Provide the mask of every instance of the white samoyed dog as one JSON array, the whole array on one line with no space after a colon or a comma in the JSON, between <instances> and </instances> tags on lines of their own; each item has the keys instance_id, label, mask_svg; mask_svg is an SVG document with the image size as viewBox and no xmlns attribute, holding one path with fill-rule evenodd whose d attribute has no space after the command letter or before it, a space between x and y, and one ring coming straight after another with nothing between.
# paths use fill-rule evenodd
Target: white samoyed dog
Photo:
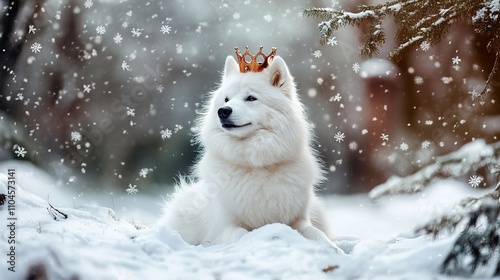
<instances>
[{"instance_id":1,"label":"white samoyed dog","mask_svg":"<svg viewBox=\"0 0 500 280\"><path fill-rule=\"evenodd\" d=\"M307 120L303 105L300 100L292 77L283 59L276 55L263 71L240 73L239 64L230 55L226 60L222 81L217 89L211 93L211 97L198 121L197 138L203 149L200 159L194 167L192 177L181 180L174 193L166 203L165 212L159 223L178 232L186 242L195 245L201 244L208 245L232 243L250 231L271 223L283 223L298 231L306 238L323 242L340 252L342 251L327 238L328 229L323 208L315 192L315 186L324 179L317 153L312 147L312 126Z\"/></svg>"}]
</instances>

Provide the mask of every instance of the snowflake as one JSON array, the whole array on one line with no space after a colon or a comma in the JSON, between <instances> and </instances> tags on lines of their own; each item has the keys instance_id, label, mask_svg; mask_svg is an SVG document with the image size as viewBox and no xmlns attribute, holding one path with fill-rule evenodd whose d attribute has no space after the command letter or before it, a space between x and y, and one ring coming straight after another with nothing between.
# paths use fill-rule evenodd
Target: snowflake
<instances>
[{"instance_id":1,"label":"snowflake","mask_svg":"<svg viewBox=\"0 0 500 280\"><path fill-rule=\"evenodd\" d=\"M172 133L172 131L167 128L168 129L161 130L160 133L162 140L164 140L171 137Z\"/></svg>"},{"instance_id":2,"label":"snowflake","mask_svg":"<svg viewBox=\"0 0 500 280\"><path fill-rule=\"evenodd\" d=\"M336 37L332 37L328 39L327 44L331 46L337 45L337 42Z\"/></svg>"},{"instance_id":3,"label":"snowflake","mask_svg":"<svg viewBox=\"0 0 500 280\"><path fill-rule=\"evenodd\" d=\"M31 49L33 53L37 53L40 52L42 47L41 44L40 44L36 42L32 44L30 48Z\"/></svg>"},{"instance_id":4,"label":"snowflake","mask_svg":"<svg viewBox=\"0 0 500 280\"><path fill-rule=\"evenodd\" d=\"M141 29L137 29L133 28L131 31L132 35L132 37L139 37L142 33Z\"/></svg>"},{"instance_id":5,"label":"snowflake","mask_svg":"<svg viewBox=\"0 0 500 280\"><path fill-rule=\"evenodd\" d=\"M32 33L35 34L36 30L37 29L33 26L35 25L29 25L29 27L28 25L29 29L28 33Z\"/></svg>"},{"instance_id":6,"label":"snowflake","mask_svg":"<svg viewBox=\"0 0 500 280\"><path fill-rule=\"evenodd\" d=\"M240 19L240 13L236 12L233 14L233 19L237 20Z\"/></svg>"},{"instance_id":7,"label":"snowflake","mask_svg":"<svg viewBox=\"0 0 500 280\"><path fill-rule=\"evenodd\" d=\"M451 77L442 77L441 79L444 84L448 84L452 82L453 80L453 78Z\"/></svg>"},{"instance_id":8,"label":"snowflake","mask_svg":"<svg viewBox=\"0 0 500 280\"><path fill-rule=\"evenodd\" d=\"M164 34L169 34L171 31L171 27L168 25L162 25L160 29L160 31Z\"/></svg>"},{"instance_id":9,"label":"snowflake","mask_svg":"<svg viewBox=\"0 0 500 280\"><path fill-rule=\"evenodd\" d=\"M164 86L163 85L159 85L158 87L157 85L157 89L161 94L163 92Z\"/></svg>"},{"instance_id":10,"label":"snowflake","mask_svg":"<svg viewBox=\"0 0 500 280\"><path fill-rule=\"evenodd\" d=\"M122 42L123 38L121 35L122 34L117 33L113 39L116 44L120 44Z\"/></svg>"},{"instance_id":11,"label":"snowflake","mask_svg":"<svg viewBox=\"0 0 500 280\"><path fill-rule=\"evenodd\" d=\"M481 184L484 178L482 176L478 175L472 175L469 179L468 183L471 187L476 188Z\"/></svg>"},{"instance_id":12,"label":"snowflake","mask_svg":"<svg viewBox=\"0 0 500 280\"><path fill-rule=\"evenodd\" d=\"M105 27L100 25L101 26L97 26L96 30L97 34L102 35L106 32L106 28Z\"/></svg>"},{"instance_id":13,"label":"snowflake","mask_svg":"<svg viewBox=\"0 0 500 280\"><path fill-rule=\"evenodd\" d=\"M132 11L131 10L127 12L126 15L128 16L132 16Z\"/></svg>"},{"instance_id":14,"label":"snowflake","mask_svg":"<svg viewBox=\"0 0 500 280\"><path fill-rule=\"evenodd\" d=\"M475 90L477 89L473 89L473 90L468 92L469 94L470 95L471 95L472 100L474 100L482 95L480 93Z\"/></svg>"},{"instance_id":15,"label":"snowflake","mask_svg":"<svg viewBox=\"0 0 500 280\"><path fill-rule=\"evenodd\" d=\"M126 111L127 116L133 116L131 117L135 116L135 109L127 107L127 113Z\"/></svg>"},{"instance_id":16,"label":"snowflake","mask_svg":"<svg viewBox=\"0 0 500 280\"><path fill-rule=\"evenodd\" d=\"M268 14L263 17L265 21L266 20L267 22L271 22L273 19L273 18L270 14Z\"/></svg>"},{"instance_id":17,"label":"snowflake","mask_svg":"<svg viewBox=\"0 0 500 280\"><path fill-rule=\"evenodd\" d=\"M91 85L83 85L83 88L84 86L83 92L87 92L87 93L91 91Z\"/></svg>"},{"instance_id":18,"label":"snowflake","mask_svg":"<svg viewBox=\"0 0 500 280\"><path fill-rule=\"evenodd\" d=\"M316 50L312 55L316 57L317 58L321 57L322 56L322 52L320 50Z\"/></svg>"},{"instance_id":19,"label":"snowflake","mask_svg":"<svg viewBox=\"0 0 500 280\"><path fill-rule=\"evenodd\" d=\"M127 189L126 190L127 193L130 194L136 194L138 192L137 185L135 185L129 184Z\"/></svg>"},{"instance_id":20,"label":"snowflake","mask_svg":"<svg viewBox=\"0 0 500 280\"><path fill-rule=\"evenodd\" d=\"M148 173L152 171L152 169L144 168L142 168L139 173L139 177L140 176L144 178L147 178L145 177L149 174Z\"/></svg>"},{"instance_id":21,"label":"snowflake","mask_svg":"<svg viewBox=\"0 0 500 280\"><path fill-rule=\"evenodd\" d=\"M420 76L416 76L414 79L415 84L416 84L418 85L423 83L424 81L422 77Z\"/></svg>"},{"instance_id":22,"label":"snowflake","mask_svg":"<svg viewBox=\"0 0 500 280\"><path fill-rule=\"evenodd\" d=\"M457 55L456 57L452 58L452 62L454 65L458 65L461 61L461 60Z\"/></svg>"},{"instance_id":23,"label":"snowflake","mask_svg":"<svg viewBox=\"0 0 500 280\"><path fill-rule=\"evenodd\" d=\"M407 143L403 142L402 144L401 142L400 149L403 151L407 151L409 147Z\"/></svg>"},{"instance_id":24,"label":"snowflake","mask_svg":"<svg viewBox=\"0 0 500 280\"><path fill-rule=\"evenodd\" d=\"M18 157L22 157L24 158L27 153L27 152L24 147L22 147L16 144L14 147L15 149L15 153Z\"/></svg>"},{"instance_id":25,"label":"snowflake","mask_svg":"<svg viewBox=\"0 0 500 280\"><path fill-rule=\"evenodd\" d=\"M389 139L389 135L382 133L380 137L383 141L388 141Z\"/></svg>"},{"instance_id":26,"label":"snowflake","mask_svg":"<svg viewBox=\"0 0 500 280\"><path fill-rule=\"evenodd\" d=\"M84 4L85 7L87 8L91 8L93 5L93 1L91 0L86 0Z\"/></svg>"},{"instance_id":27,"label":"snowflake","mask_svg":"<svg viewBox=\"0 0 500 280\"><path fill-rule=\"evenodd\" d=\"M430 43L426 41L423 41L420 45L421 50L426 51L428 51L430 48Z\"/></svg>"},{"instance_id":28,"label":"snowflake","mask_svg":"<svg viewBox=\"0 0 500 280\"><path fill-rule=\"evenodd\" d=\"M178 124L175 124L174 131L174 133L177 133L178 131L183 129L183 126Z\"/></svg>"},{"instance_id":29,"label":"snowflake","mask_svg":"<svg viewBox=\"0 0 500 280\"><path fill-rule=\"evenodd\" d=\"M342 98L340 94L341 93L337 93L333 98L333 101L335 101L339 102Z\"/></svg>"},{"instance_id":30,"label":"snowflake","mask_svg":"<svg viewBox=\"0 0 500 280\"><path fill-rule=\"evenodd\" d=\"M180 44L176 44L176 53L178 54L182 54L183 50L183 46Z\"/></svg>"},{"instance_id":31,"label":"snowflake","mask_svg":"<svg viewBox=\"0 0 500 280\"><path fill-rule=\"evenodd\" d=\"M353 150L357 150L358 146L357 142L353 141L354 142L350 142L349 145L349 149Z\"/></svg>"},{"instance_id":32,"label":"snowflake","mask_svg":"<svg viewBox=\"0 0 500 280\"><path fill-rule=\"evenodd\" d=\"M345 136L346 135L342 132L338 131L334 136L335 140L340 143L341 142L344 140Z\"/></svg>"},{"instance_id":33,"label":"snowflake","mask_svg":"<svg viewBox=\"0 0 500 280\"><path fill-rule=\"evenodd\" d=\"M121 65L122 70L129 70L129 65L125 62L127 61L123 61Z\"/></svg>"},{"instance_id":34,"label":"snowflake","mask_svg":"<svg viewBox=\"0 0 500 280\"><path fill-rule=\"evenodd\" d=\"M423 143L422 141L421 147L424 149L426 149L430 146L431 142L427 140L426 139Z\"/></svg>"},{"instance_id":35,"label":"snowflake","mask_svg":"<svg viewBox=\"0 0 500 280\"><path fill-rule=\"evenodd\" d=\"M81 142L82 136L79 131L74 131L72 132L71 133L71 140L75 143L79 142L80 140Z\"/></svg>"},{"instance_id":36,"label":"snowflake","mask_svg":"<svg viewBox=\"0 0 500 280\"><path fill-rule=\"evenodd\" d=\"M352 70L356 73L358 73L360 70L360 66L357 62L352 65Z\"/></svg>"}]
</instances>

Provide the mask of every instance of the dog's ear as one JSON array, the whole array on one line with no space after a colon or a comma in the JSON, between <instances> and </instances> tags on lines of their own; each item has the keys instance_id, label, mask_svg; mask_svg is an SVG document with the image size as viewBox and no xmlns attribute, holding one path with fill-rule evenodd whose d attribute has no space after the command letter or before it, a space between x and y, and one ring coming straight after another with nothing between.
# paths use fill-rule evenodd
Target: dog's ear
<instances>
[{"instance_id":1,"label":"dog's ear","mask_svg":"<svg viewBox=\"0 0 500 280\"><path fill-rule=\"evenodd\" d=\"M271 85L278 88L287 95L290 94L289 90L290 86L293 86L293 79L284 61L280 56L276 56L270 64L267 70L269 71L269 76Z\"/></svg>"},{"instance_id":2,"label":"dog's ear","mask_svg":"<svg viewBox=\"0 0 500 280\"><path fill-rule=\"evenodd\" d=\"M223 76L225 78L230 75L234 73L239 73L239 66L235 59L231 56L228 56L226 59L224 71Z\"/></svg>"}]
</instances>

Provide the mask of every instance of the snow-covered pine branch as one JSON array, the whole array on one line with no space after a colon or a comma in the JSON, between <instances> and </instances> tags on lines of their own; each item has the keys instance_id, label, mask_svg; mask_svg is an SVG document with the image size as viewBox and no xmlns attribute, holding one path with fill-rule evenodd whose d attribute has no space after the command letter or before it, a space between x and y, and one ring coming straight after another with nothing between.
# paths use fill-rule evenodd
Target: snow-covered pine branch
<instances>
[{"instance_id":1,"label":"snow-covered pine branch","mask_svg":"<svg viewBox=\"0 0 500 280\"><path fill-rule=\"evenodd\" d=\"M395 0L385 3L359 6L360 11L355 13L326 8L308 8L303 11L305 16L318 18L322 20L318 26L321 36L321 43L326 43L335 30L347 25L356 26L365 25L369 30L363 45L360 50L360 54L365 57L369 57L379 52L379 48L385 43L385 35L382 25L382 21L389 16L393 17L397 27L396 38L399 45L389 53L389 59L399 60L403 53L407 52L422 43L433 44L439 43L451 25L463 20L472 22L476 33L488 41L488 51L495 54L496 59L485 86L481 93L482 96L493 82L493 78L500 68L500 0L472 0L456 1L452 0L436 1L412 0Z\"/></svg>"},{"instance_id":2,"label":"snow-covered pine branch","mask_svg":"<svg viewBox=\"0 0 500 280\"><path fill-rule=\"evenodd\" d=\"M420 191L438 179L462 176L473 170L483 167L496 164L500 161L500 142L490 144L486 144L484 140L477 140L463 146L458 150L446 155L437 158L434 163L409 176L405 177L394 176L390 178L384 183L374 188L369 195L371 199L376 199L386 195L415 193Z\"/></svg>"},{"instance_id":3,"label":"snow-covered pine branch","mask_svg":"<svg viewBox=\"0 0 500 280\"><path fill-rule=\"evenodd\" d=\"M441 271L446 274L471 276L479 266L486 265L491 261L496 259L494 276L500 276L500 263L498 259L500 240L500 205L499 201L500 195L500 184L493 192L479 198L474 198L464 199L454 211L435 219L415 231L433 235L435 237L444 231L452 232L457 228L459 224L463 224L465 227L456 240L452 248L444 260L441 266Z\"/></svg>"}]
</instances>

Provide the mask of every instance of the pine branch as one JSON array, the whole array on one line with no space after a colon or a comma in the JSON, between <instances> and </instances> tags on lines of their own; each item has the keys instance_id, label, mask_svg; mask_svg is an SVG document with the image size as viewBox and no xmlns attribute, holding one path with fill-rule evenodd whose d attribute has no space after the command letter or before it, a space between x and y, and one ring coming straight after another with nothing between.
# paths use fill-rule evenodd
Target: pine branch
<instances>
[{"instance_id":1,"label":"pine branch","mask_svg":"<svg viewBox=\"0 0 500 280\"><path fill-rule=\"evenodd\" d=\"M449 154L437 158L434 163L407 177L402 177L394 176L390 178L384 183L374 188L369 194L370 198L377 199L386 195L405 194L418 192L439 179L445 178L462 176L475 169L487 166L492 166L496 164L500 161L500 141L489 145L482 140L477 140L463 146L458 150Z\"/></svg>"},{"instance_id":2,"label":"pine branch","mask_svg":"<svg viewBox=\"0 0 500 280\"><path fill-rule=\"evenodd\" d=\"M464 275L468 276L474 273L478 266L487 265L492 258L498 253L500 242L500 205L498 198L500 194L500 190L497 189L492 193L478 199L474 199L473 205L468 204L467 200L463 201L458 214L446 215L429 223L423 227L417 229L417 233L422 231L435 237L441 232L445 230L454 231L459 223L465 224L465 228L460 234L456 240L451 250L444 260L441 267L441 271L446 274L453 275ZM495 273L498 276L498 265Z\"/></svg>"},{"instance_id":3,"label":"pine branch","mask_svg":"<svg viewBox=\"0 0 500 280\"><path fill-rule=\"evenodd\" d=\"M325 8L308 8L303 11L304 16L318 18L322 20L318 25L318 29L321 35L320 42L324 45L332 35L334 31L347 25L354 26L367 25L369 32L360 51L361 57L370 57L379 52L379 48L385 43L386 38L381 22L387 17L392 16L398 28L395 36L400 45L389 53L389 59L399 60L403 55L423 42L433 45L441 41L451 25L464 20L468 22L471 20L477 34L489 41L488 50L496 55L495 65L490 74L485 87L481 94L484 94L493 83L493 78L500 67L500 33L500 13L497 6L498 0L465 0L461 1L449 0L437 1L415 0L395 0L382 4L363 5L358 7L359 11L355 13Z\"/></svg>"}]
</instances>

